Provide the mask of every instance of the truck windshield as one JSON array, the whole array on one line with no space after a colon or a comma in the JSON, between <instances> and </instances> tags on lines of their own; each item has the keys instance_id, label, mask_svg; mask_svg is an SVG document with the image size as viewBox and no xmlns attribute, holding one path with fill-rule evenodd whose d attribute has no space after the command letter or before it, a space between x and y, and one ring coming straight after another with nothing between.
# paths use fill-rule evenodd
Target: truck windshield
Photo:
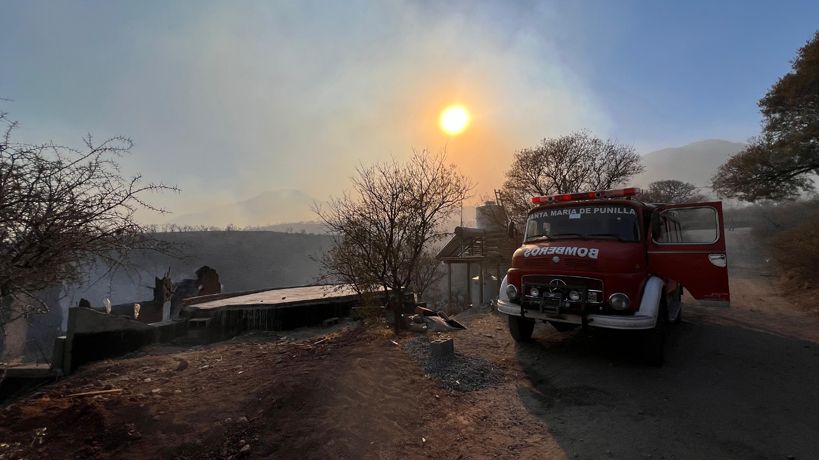
<instances>
[{"instance_id":1,"label":"truck windshield","mask_svg":"<svg viewBox=\"0 0 819 460\"><path fill-rule=\"evenodd\" d=\"M525 240L577 238L582 239L613 239L621 241L639 241L640 237L638 215L636 209L630 206L620 204L604 205L595 205L559 207L543 209L530 214L527 221Z\"/></svg>"}]
</instances>

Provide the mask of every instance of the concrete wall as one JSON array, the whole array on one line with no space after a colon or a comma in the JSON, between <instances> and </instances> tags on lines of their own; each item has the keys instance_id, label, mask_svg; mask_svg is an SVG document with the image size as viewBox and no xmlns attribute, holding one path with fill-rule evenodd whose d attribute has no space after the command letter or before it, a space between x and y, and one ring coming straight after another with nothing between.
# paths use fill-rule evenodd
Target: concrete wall
<instances>
[{"instance_id":1,"label":"concrete wall","mask_svg":"<svg viewBox=\"0 0 819 460\"><path fill-rule=\"evenodd\" d=\"M357 304L355 300L343 300L334 302L329 301L289 308L273 309L253 308L216 311L211 316L212 320L208 324L209 331L207 333L210 340L221 340L251 330L288 330L296 328L321 324L323 320L334 317L349 317L352 307Z\"/></svg>"},{"instance_id":2,"label":"concrete wall","mask_svg":"<svg viewBox=\"0 0 819 460\"><path fill-rule=\"evenodd\" d=\"M62 367L64 374L69 374L79 366L88 362L121 355L135 350L156 340L156 328L141 322L125 316L103 313L92 309L76 307L69 309L68 328L64 346Z\"/></svg>"}]
</instances>

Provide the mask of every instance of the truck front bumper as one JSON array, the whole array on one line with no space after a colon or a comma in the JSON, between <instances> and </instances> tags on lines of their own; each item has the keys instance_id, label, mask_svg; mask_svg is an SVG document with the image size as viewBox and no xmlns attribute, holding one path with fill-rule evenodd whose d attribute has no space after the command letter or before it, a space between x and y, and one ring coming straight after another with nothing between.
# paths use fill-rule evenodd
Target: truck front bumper
<instances>
[{"instance_id":1,"label":"truck front bumper","mask_svg":"<svg viewBox=\"0 0 819 460\"><path fill-rule=\"evenodd\" d=\"M609 329L632 330L641 330L652 329L655 325L657 316L645 314L641 314L638 310L636 314L628 316L590 314L586 315L587 324L590 326ZM522 315L521 306L503 299L498 299L497 304L498 312L513 316L523 316L527 318L566 323L571 324L582 325L583 321L581 315L573 314L552 314L534 310L524 310Z\"/></svg>"}]
</instances>

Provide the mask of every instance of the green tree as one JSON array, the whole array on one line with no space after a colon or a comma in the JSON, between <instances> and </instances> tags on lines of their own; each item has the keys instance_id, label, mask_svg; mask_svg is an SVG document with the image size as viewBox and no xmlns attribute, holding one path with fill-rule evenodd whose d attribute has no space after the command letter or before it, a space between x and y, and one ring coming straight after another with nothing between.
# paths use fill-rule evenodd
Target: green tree
<instances>
[{"instance_id":1,"label":"green tree","mask_svg":"<svg viewBox=\"0 0 819 460\"><path fill-rule=\"evenodd\" d=\"M555 138L543 139L539 145L516 152L501 191L502 202L510 217L516 220L522 220L530 208L532 196L609 189L624 183L643 170L640 157L631 146L622 145L610 140L602 140L585 131L581 131Z\"/></svg>"},{"instance_id":2,"label":"green tree","mask_svg":"<svg viewBox=\"0 0 819 460\"><path fill-rule=\"evenodd\" d=\"M722 196L751 201L762 199L793 199L801 193L815 189L812 177L819 172L819 30L813 38L799 50L792 64L792 71L780 78L758 103L764 118L762 133L743 151L730 158L718 171L712 180L714 190Z\"/></svg>"},{"instance_id":3,"label":"green tree","mask_svg":"<svg viewBox=\"0 0 819 460\"><path fill-rule=\"evenodd\" d=\"M677 180L663 180L650 183L646 190L641 191L639 198L641 201L653 203L688 203L702 201L706 198L697 192L697 187L689 183Z\"/></svg>"}]
</instances>

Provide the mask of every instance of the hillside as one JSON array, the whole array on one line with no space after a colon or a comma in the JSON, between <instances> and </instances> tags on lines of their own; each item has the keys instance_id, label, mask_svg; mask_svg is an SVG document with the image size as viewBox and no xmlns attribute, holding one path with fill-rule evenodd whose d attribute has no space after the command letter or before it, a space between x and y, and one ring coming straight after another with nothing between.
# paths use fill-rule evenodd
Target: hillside
<instances>
[{"instance_id":1,"label":"hillside","mask_svg":"<svg viewBox=\"0 0 819 460\"><path fill-rule=\"evenodd\" d=\"M175 282L185 278L196 278L194 271L205 264L217 270L225 291L231 292L273 287L292 286L313 283L319 274L319 266L316 259L330 246L331 238L325 235L295 234L260 231L240 231L224 232L215 231L211 232L181 232L156 234L159 239L176 244L182 255L181 259L148 252L133 253L131 262L136 269L130 272L120 271L91 286L85 286L75 290L70 297L75 301L80 297L85 297L96 303L109 296L115 304L150 298L155 276L161 276L170 268L172 278Z\"/></svg>"},{"instance_id":2,"label":"hillside","mask_svg":"<svg viewBox=\"0 0 819 460\"><path fill-rule=\"evenodd\" d=\"M637 186L645 187L653 181L671 179L681 180L699 186L709 186L712 177L716 171L729 157L743 149L746 144L714 139L692 143L684 146L659 150L643 155L643 162L646 168L644 172L633 179L631 183Z\"/></svg>"},{"instance_id":3,"label":"hillside","mask_svg":"<svg viewBox=\"0 0 819 460\"><path fill-rule=\"evenodd\" d=\"M209 226L224 227L231 224L239 227L268 225L289 222L300 222L314 219L315 215L311 207L316 200L302 191L291 189L280 189L267 191L249 199L232 203L218 205L206 210L178 216L168 222L176 225Z\"/></svg>"},{"instance_id":4,"label":"hillside","mask_svg":"<svg viewBox=\"0 0 819 460\"><path fill-rule=\"evenodd\" d=\"M266 225L255 228L255 230L266 231L290 233L324 234L329 233L328 229L325 224L317 220L313 221L295 222L290 222L270 225Z\"/></svg>"},{"instance_id":5,"label":"hillside","mask_svg":"<svg viewBox=\"0 0 819 460\"><path fill-rule=\"evenodd\" d=\"M162 277L170 267L173 282L188 278L196 279L195 270L204 265L214 268L218 273L225 292L231 292L309 284L315 283L319 273L318 257L331 246L331 237L326 235L294 234L263 231L237 231L225 232L213 231L208 232L180 232L154 234L158 239L176 244L182 257L178 258L147 252L136 252L131 255L132 269L107 273L107 267L102 266L89 276L87 282L80 286L49 289L41 295L50 308L49 313L19 320L6 325L7 341L0 340L0 361L33 360L49 357L54 339L66 325L68 307L77 304L82 297L99 307L107 297L116 305L152 299L155 276Z\"/></svg>"}]
</instances>

